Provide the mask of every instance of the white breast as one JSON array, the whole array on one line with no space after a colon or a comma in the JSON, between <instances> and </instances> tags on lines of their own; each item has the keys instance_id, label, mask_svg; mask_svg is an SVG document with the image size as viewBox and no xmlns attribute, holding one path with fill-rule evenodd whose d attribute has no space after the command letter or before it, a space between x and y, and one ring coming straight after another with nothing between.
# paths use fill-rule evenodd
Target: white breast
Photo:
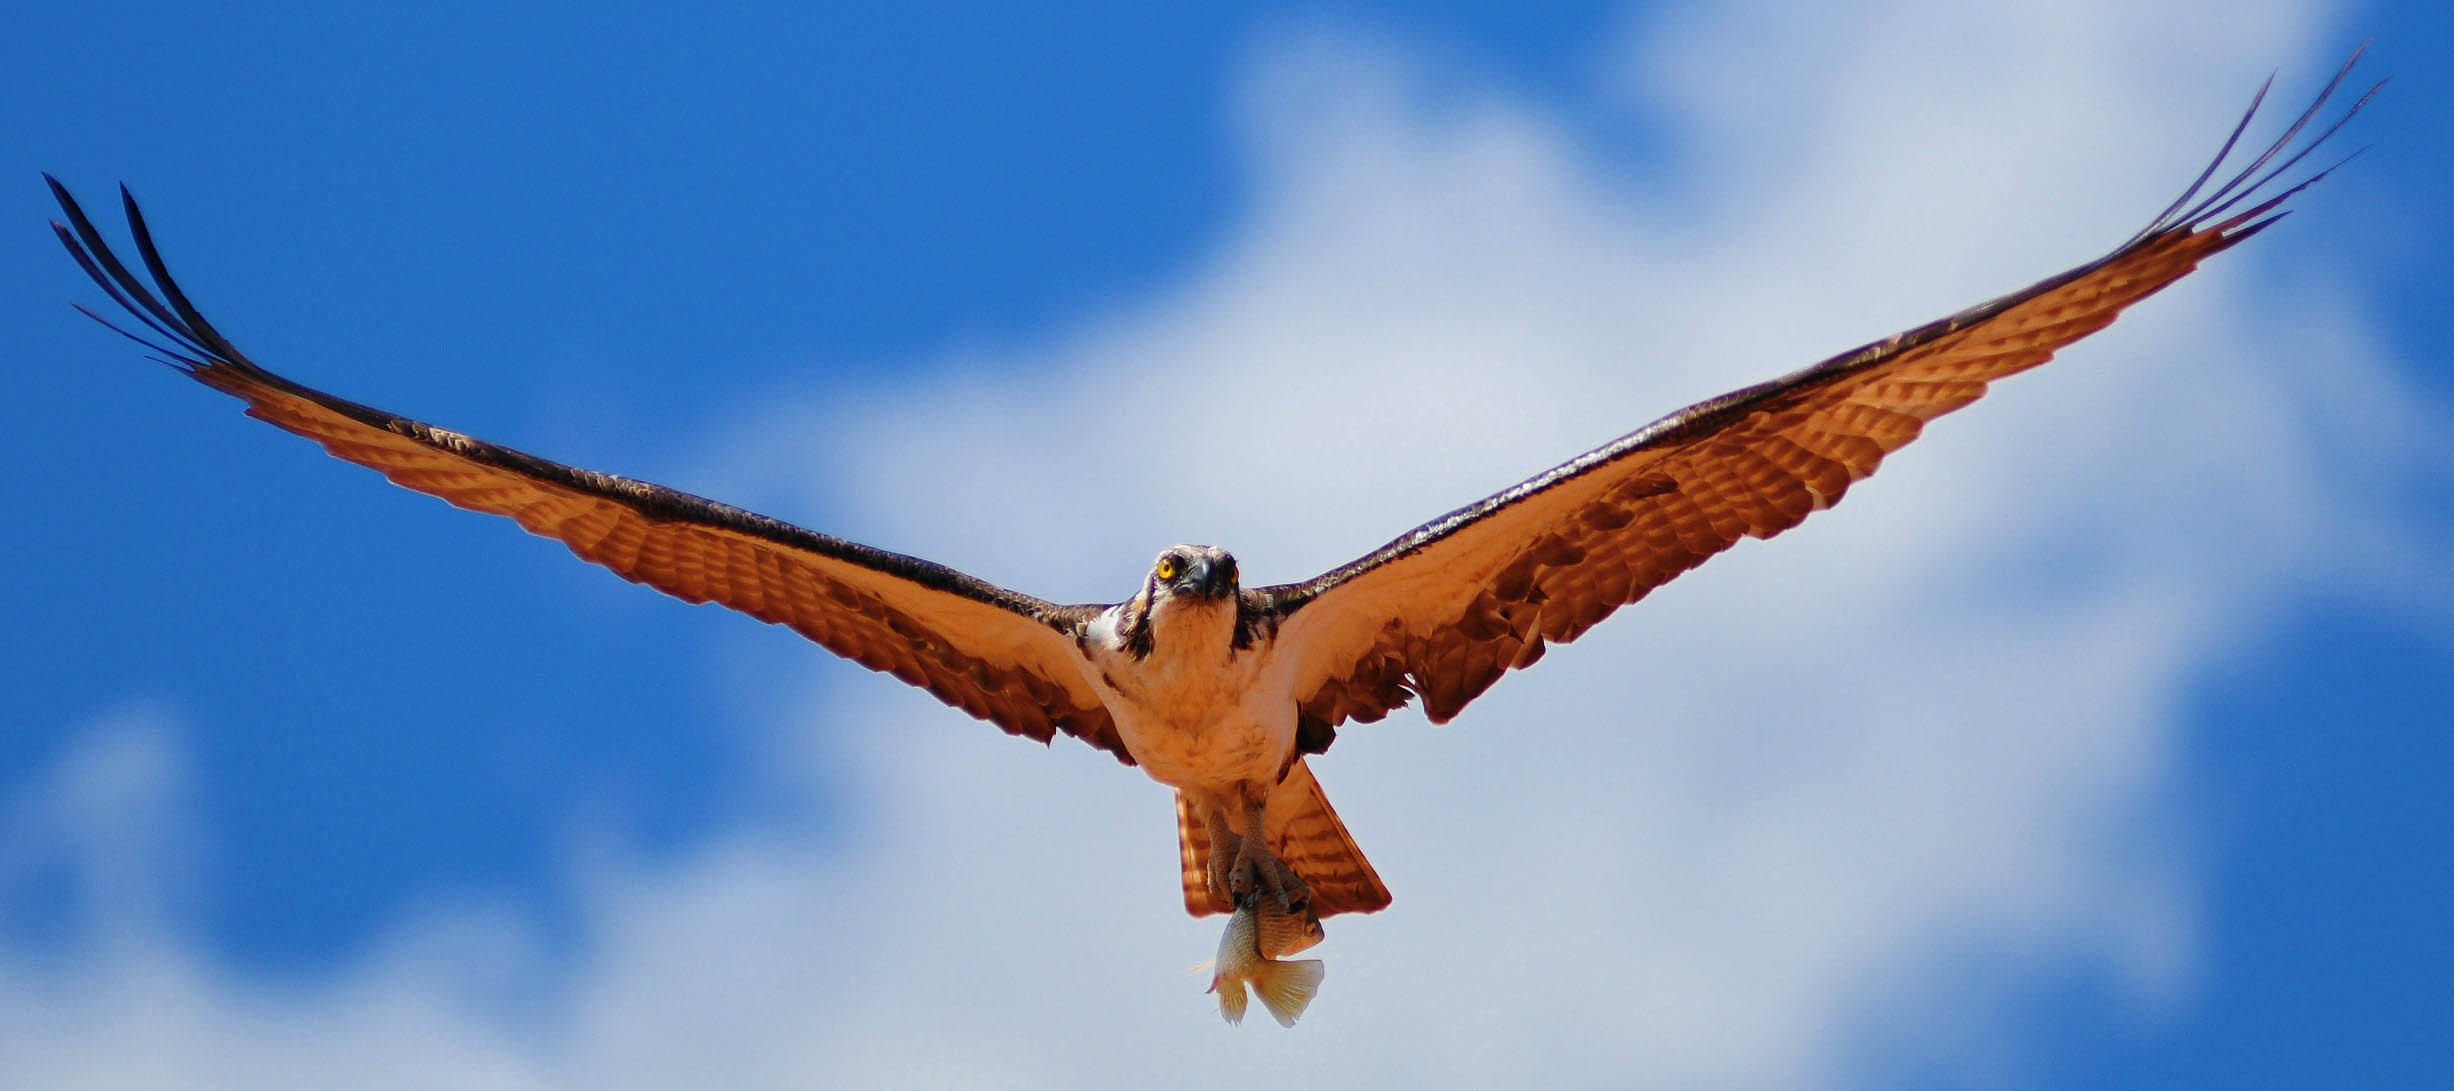
<instances>
[{"instance_id":1,"label":"white breast","mask_svg":"<svg viewBox=\"0 0 2454 1091\"><path fill-rule=\"evenodd\" d=\"M1248 780L1267 783L1292 754L1296 710L1290 693L1261 693L1271 649L1266 639L1240 650L1232 647L1235 603L1200 603L1163 600L1154 610L1151 654L1138 659L1117 647L1122 606L1093 622L1086 645L1085 677L1098 689L1128 750L1152 778L1178 788L1213 789Z\"/></svg>"}]
</instances>

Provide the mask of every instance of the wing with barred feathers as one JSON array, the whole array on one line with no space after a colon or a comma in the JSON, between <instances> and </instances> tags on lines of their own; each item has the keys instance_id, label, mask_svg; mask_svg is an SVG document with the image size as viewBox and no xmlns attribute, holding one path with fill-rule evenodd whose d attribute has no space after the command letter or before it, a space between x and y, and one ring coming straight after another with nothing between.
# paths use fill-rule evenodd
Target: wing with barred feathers
<instances>
[{"instance_id":1,"label":"wing with barred feathers","mask_svg":"<svg viewBox=\"0 0 2454 1091\"><path fill-rule=\"evenodd\" d=\"M135 202L121 191L131 232L156 292L120 261L64 186L49 180L69 223L52 226L86 273L152 336L139 335L87 309L89 315L160 354L161 359L199 382L246 402L246 413L317 442L332 454L460 507L510 517L530 532L559 540L581 558L691 603L713 602L794 630L841 656L923 688L946 703L1013 733L1046 742L1062 730L1133 764L1103 704L1076 668L1077 636L1103 606L1059 606L997 586L947 567L814 532L670 488L560 464L333 396L286 379L249 361L195 309L167 271Z\"/></svg>"},{"instance_id":2,"label":"wing with barred feathers","mask_svg":"<svg viewBox=\"0 0 2454 1091\"><path fill-rule=\"evenodd\" d=\"M2102 258L2007 295L1774 380L1700 403L1393 540L1379 550L1307 582L1259 589L1258 611L1277 623L1279 654L1293 657L1301 750L1319 752L1345 720L1374 721L1418 696L1430 720L1444 723L1499 679L1745 537L1768 538L1833 504L1932 419L1979 399L1990 382L2041 365L2061 348L2108 325L2122 310L2190 273L2202 261L2253 236L2284 214L2279 205L2328 171L2270 193L2273 184L2369 100L2367 94L2297 150L2294 144L2350 73L2357 52L2302 116L2246 168L2208 190L2264 98L2264 88L2203 174L2146 228Z\"/></svg>"}]
</instances>

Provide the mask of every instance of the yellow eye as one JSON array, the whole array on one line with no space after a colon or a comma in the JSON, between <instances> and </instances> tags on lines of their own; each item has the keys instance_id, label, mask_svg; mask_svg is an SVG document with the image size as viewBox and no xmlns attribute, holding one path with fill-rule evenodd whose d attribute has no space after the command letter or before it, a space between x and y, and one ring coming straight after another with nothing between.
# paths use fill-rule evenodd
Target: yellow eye
<instances>
[{"instance_id":1,"label":"yellow eye","mask_svg":"<svg viewBox=\"0 0 2454 1091\"><path fill-rule=\"evenodd\" d=\"M1171 555L1160 559L1155 570L1156 576L1163 581L1173 581L1182 570L1180 561Z\"/></svg>"}]
</instances>

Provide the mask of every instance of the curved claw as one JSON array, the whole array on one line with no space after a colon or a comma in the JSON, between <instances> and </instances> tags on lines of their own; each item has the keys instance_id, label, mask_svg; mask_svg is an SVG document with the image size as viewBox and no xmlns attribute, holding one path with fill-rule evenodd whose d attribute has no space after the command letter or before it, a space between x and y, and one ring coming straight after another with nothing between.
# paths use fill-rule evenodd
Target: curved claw
<instances>
[{"instance_id":1,"label":"curved claw","mask_svg":"<svg viewBox=\"0 0 2454 1091\"><path fill-rule=\"evenodd\" d=\"M1268 849L1262 839L1248 836L1242 839L1229 870L1228 885L1230 904L1241 907L1251 898L1262 895L1274 896L1284 913L1298 916L1309 909L1310 895L1308 887L1292 868Z\"/></svg>"}]
</instances>

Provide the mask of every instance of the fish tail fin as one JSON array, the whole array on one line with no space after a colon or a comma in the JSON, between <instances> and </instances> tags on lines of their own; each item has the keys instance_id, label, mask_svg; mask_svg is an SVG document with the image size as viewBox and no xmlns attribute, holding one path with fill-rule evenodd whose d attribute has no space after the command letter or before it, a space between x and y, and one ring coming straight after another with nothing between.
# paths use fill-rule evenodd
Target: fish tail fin
<instances>
[{"instance_id":1,"label":"fish tail fin","mask_svg":"<svg viewBox=\"0 0 2454 1091\"><path fill-rule=\"evenodd\" d=\"M1282 1026L1292 1027L1318 992L1324 973L1322 960L1311 960L1270 962L1265 965L1253 984L1267 1010Z\"/></svg>"},{"instance_id":2,"label":"fish tail fin","mask_svg":"<svg viewBox=\"0 0 2454 1091\"><path fill-rule=\"evenodd\" d=\"M1214 979L1211 991L1217 994L1221 1015L1230 1025L1240 1025L1247 1011L1248 995L1245 983L1239 980L1220 978Z\"/></svg>"},{"instance_id":3,"label":"fish tail fin","mask_svg":"<svg viewBox=\"0 0 2454 1091\"><path fill-rule=\"evenodd\" d=\"M1312 912L1321 918L1344 912L1374 912L1389 905L1392 897L1327 800L1304 760L1297 760L1269 797L1265 813L1267 834L1274 852L1300 876L1312 893Z\"/></svg>"}]
</instances>

